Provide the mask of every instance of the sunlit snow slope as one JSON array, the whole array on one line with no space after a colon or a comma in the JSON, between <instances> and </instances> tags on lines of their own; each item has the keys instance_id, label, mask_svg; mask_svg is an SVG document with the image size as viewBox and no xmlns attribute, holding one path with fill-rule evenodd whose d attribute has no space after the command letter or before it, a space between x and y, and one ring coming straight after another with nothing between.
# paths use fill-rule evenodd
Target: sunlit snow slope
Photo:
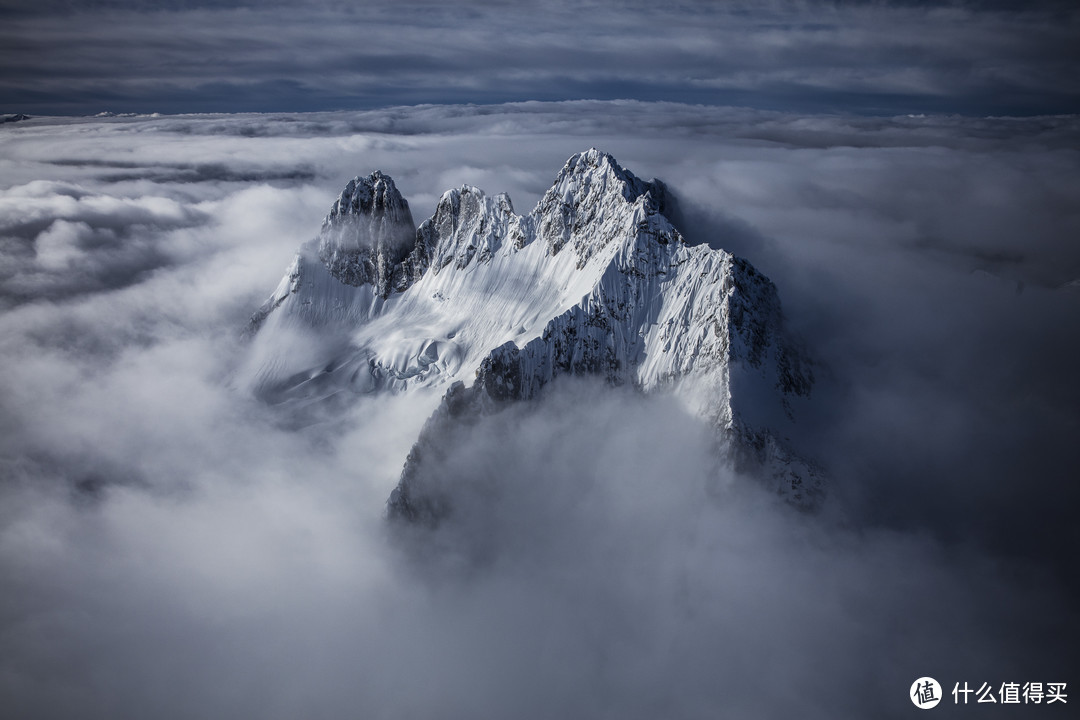
<instances>
[{"instance_id":1,"label":"sunlit snow slope","mask_svg":"<svg viewBox=\"0 0 1080 720\"><path fill-rule=\"evenodd\" d=\"M507 195L490 196L468 185L442 195L434 215L414 231L409 208L389 177L377 172L350 182L328 215L319 237L303 246L274 294L253 318L253 387L269 401L304 403L377 391L408 391L423 387L453 389L424 432L429 441L452 407L483 408L502 401L530 399L559 374L595 374L648 391L666 387L717 428L736 463L756 467L781 494L798 504L813 505L821 491L817 473L788 450L782 439L793 420L793 401L808 395L813 382L808 363L785 337L775 286L745 261L704 245L689 246L669 219L672 202L662 183L641 181L606 154L593 149L570 158L532 213L517 216ZM391 503L392 514L414 517L424 514L418 488L409 486L409 467Z\"/></svg>"}]
</instances>

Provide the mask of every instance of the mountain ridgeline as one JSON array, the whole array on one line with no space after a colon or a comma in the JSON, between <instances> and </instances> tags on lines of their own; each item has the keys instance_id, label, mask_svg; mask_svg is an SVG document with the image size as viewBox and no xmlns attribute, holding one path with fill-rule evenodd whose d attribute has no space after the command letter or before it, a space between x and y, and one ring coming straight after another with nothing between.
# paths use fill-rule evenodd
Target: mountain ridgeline
<instances>
[{"instance_id":1,"label":"mountain ridgeline","mask_svg":"<svg viewBox=\"0 0 1080 720\"><path fill-rule=\"evenodd\" d=\"M452 505L452 492L425 481L424 463L437 463L446 428L541 396L546 386L559 376L597 376L614 385L674 393L688 409L715 428L720 452L738 468L753 474L794 505L813 509L823 497L821 472L794 452L786 438L813 385L811 363L785 331L776 287L746 261L706 245L689 245L673 223L675 202L661 181L644 182L596 149L572 156L534 209L526 215L516 214L508 195L489 196L470 185L444 193L432 217L415 229L409 207L389 177L379 172L350 181L330 211L317 238L302 246L279 286L251 320L256 351L252 390L270 402L304 405L330 400L346 402L357 394L441 389L444 397L418 438L388 503L389 517L436 525ZM296 353L288 339L296 333L325 339Z\"/></svg>"}]
</instances>

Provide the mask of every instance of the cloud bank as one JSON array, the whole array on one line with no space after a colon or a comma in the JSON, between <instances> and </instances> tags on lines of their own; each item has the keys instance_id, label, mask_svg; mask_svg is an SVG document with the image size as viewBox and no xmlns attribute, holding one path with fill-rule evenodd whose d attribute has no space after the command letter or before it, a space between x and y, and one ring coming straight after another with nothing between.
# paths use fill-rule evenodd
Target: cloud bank
<instances>
[{"instance_id":1,"label":"cloud bank","mask_svg":"<svg viewBox=\"0 0 1080 720\"><path fill-rule=\"evenodd\" d=\"M922 674L952 682L1066 681L1078 629L1074 474L1080 386L1074 376L1079 272L1075 120L859 119L646 103L583 102L413 108L351 113L23 121L5 126L0 164L0 357L0 578L0 700L17 715L40 717L401 717L715 717L894 717L911 711L906 688ZM534 204L567 156L592 144L611 152L637 174L664 179L680 199L687 236L743 254L776 282L790 320L818 358L817 410L805 426L832 478L825 514L801 517L716 466L701 427L668 399L564 382L543 402L482 423L461 438L443 470L462 511L435 535L389 529L381 514L404 457L438 397L369 398L298 427L288 410L260 404L235 387L244 325L350 176L380 169L392 175L420 221L445 189L465 183L510 193L520 212Z\"/></svg>"}]
</instances>

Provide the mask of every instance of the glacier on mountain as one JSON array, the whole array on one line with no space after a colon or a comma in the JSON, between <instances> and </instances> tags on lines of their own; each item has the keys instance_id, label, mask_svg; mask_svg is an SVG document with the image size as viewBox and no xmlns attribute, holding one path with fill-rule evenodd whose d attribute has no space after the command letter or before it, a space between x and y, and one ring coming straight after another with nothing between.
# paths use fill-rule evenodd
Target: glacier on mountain
<instances>
[{"instance_id":1,"label":"glacier on mountain","mask_svg":"<svg viewBox=\"0 0 1080 720\"><path fill-rule=\"evenodd\" d=\"M443 398L420 435L388 504L391 516L436 522L447 500L422 484L416 471L440 436L440 427L471 415L496 412L503 403L537 398L547 384L560 375L594 375L647 392L667 390L716 429L720 449L734 465L762 478L781 496L800 507L816 507L823 494L821 472L791 449L786 436L795 423L796 405L808 396L814 381L810 361L785 331L776 286L744 260L708 246L688 244L673 223L675 201L661 181L643 182L605 153L594 149L571 156L535 208L525 216L516 214L507 194L491 196L469 185L444 193L432 217L414 229L409 207L390 177L378 172L351 180L331 209L317 238L302 246L277 289L252 319L256 361L252 390L269 401L302 405L375 392L443 391ZM296 333L321 339L301 353L291 352L287 337Z\"/></svg>"}]
</instances>

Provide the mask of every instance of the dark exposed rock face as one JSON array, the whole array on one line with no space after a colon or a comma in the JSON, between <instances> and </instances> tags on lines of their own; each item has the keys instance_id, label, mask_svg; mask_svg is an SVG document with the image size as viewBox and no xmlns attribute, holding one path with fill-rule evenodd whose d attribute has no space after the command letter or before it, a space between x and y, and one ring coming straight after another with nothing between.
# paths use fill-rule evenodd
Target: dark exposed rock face
<instances>
[{"instance_id":1,"label":"dark exposed rock face","mask_svg":"<svg viewBox=\"0 0 1080 720\"><path fill-rule=\"evenodd\" d=\"M377 171L366 177L356 177L348 183L324 221L318 242L318 255L333 276L345 284L354 286L373 284L379 297L385 298L395 291L403 291L426 270L427 260L423 245L417 252L417 235L409 207L390 177Z\"/></svg>"}]
</instances>

